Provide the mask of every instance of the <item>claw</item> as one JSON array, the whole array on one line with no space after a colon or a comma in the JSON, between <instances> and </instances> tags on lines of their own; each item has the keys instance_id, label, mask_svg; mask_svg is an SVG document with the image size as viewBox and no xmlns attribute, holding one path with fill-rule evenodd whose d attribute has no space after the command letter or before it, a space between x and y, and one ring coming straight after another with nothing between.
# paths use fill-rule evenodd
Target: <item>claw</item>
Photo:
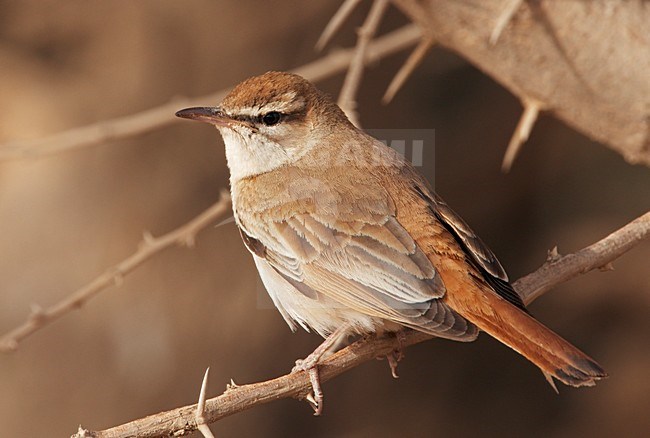
<instances>
[{"instance_id":1,"label":"claw","mask_svg":"<svg viewBox=\"0 0 650 438\"><path fill-rule=\"evenodd\" d=\"M323 409L323 403L324 397L320 382L320 377L318 367L312 360L307 359L303 360L297 360L292 372L293 373L304 371L308 372L310 381L312 386L312 391L305 398L313 409L315 416L320 416Z\"/></svg>"},{"instance_id":2,"label":"claw","mask_svg":"<svg viewBox=\"0 0 650 438\"><path fill-rule=\"evenodd\" d=\"M315 398L314 397L313 392L311 392L306 395L305 400L307 400L314 410L315 411L318 405L318 404Z\"/></svg>"},{"instance_id":3,"label":"claw","mask_svg":"<svg viewBox=\"0 0 650 438\"><path fill-rule=\"evenodd\" d=\"M324 398L320 383L320 379L319 372L317 367L312 367L314 368L309 369L309 375L312 386L313 391L314 407L314 416L320 416L322 412L323 408L323 400Z\"/></svg>"},{"instance_id":4,"label":"claw","mask_svg":"<svg viewBox=\"0 0 650 438\"><path fill-rule=\"evenodd\" d=\"M393 351L392 353L387 355L386 357L390 367L391 371L392 377L396 379L400 377L397 373L397 368L399 360L398 356Z\"/></svg>"},{"instance_id":5,"label":"claw","mask_svg":"<svg viewBox=\"0 0 650 438\"><path fill-rule=\"evenodd\" d=\"M397 347L389 354L385 356L389 364L391 370L391 374L393 378L399 378L399 375L397 373L397 368L399 361L404 358L403 349L404 342L405 338L405 333L402 331L395 333L397 341Z\"/></svg>"}]
</instances>

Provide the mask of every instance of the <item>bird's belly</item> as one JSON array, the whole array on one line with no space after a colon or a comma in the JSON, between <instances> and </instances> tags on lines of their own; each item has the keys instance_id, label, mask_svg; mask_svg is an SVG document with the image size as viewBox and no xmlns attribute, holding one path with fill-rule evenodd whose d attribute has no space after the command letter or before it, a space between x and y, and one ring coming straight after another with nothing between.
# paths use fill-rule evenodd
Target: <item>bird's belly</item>
<instances>
[{"instance_id":1,"label":"bird's belly","mask_svg":"<svg viewBox=\"0 0 650 438\"><path fill-rule=\"evenodd\" d=\"M352 327L351 331L361 334L372 333L386 330L387 321L358 312L322 295L315 297L309 297L297 289L274 270L263 258L253 255L259 274L266 289L273 302L293 331L299 326L308 331L312 330L325 337L344 324L348 324Z\"/></svg>"}]
</instances>

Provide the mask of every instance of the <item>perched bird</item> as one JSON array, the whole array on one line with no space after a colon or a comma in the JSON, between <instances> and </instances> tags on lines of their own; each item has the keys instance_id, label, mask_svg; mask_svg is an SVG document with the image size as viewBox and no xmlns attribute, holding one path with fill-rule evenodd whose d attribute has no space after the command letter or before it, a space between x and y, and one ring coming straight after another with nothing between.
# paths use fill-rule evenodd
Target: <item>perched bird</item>
<instances>
[{"instance_id":1,"label":"perched bird","mask_svg":"<svg viewBox=\"0 0 650 438\"><path fill-rule=\"evenodd\" d=\"M456 213L434 192L428 183L401 155L352 125L339 107L326 95L302 77L289 73L269 72L238 84L218 107L187 108L175 115L214 124L223 136L230 175L233 213L246 247L250 250L263 282L273 302L292 329L302 326L328 339L296 369L310 370L318 414L322 408L322 394L318 383L317 364L322 354L344 335L395 332L408 328L456 341L473 341L481 329L516 351L539 367L554 387L552 377L570 386L590 386L606 375L602 368L592 359L530 316L495 255Z\"/></svg>"}]
</instances>

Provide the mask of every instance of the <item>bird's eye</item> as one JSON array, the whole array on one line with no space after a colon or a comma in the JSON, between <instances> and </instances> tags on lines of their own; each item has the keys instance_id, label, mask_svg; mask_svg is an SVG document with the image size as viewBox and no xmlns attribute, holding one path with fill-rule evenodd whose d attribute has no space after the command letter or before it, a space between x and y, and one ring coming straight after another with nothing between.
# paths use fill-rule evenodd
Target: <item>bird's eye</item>
<instances>
[{"instance_id":1,"label":"bird's eye","mask_svg":"<svg viewBox=\"0 0 650 438\"><path fill-rule=\"evenodd\" d=\"M262 116L262 121L265 125L270 126L277 125L275 124L279 123L282 117L282 114L276 111L271 111Z\"/></svg>"}]
</instances>

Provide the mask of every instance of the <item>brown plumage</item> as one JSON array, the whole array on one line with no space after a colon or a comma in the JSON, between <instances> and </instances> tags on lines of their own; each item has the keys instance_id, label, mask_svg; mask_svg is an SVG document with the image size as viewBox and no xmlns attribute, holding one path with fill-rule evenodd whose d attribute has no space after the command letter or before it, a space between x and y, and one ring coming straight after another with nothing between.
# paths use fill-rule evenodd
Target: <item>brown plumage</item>
<instances>
[{"instance_id":1,"label":"brown plumage","mask_svg":"<svg viewBox=\"0 0 650 438\"><path fill-rule=\"evenodd\" d=\"M236 221L273 301L293 329L299 325L326 336L343 325L358 333L391 330L407 327L451 340L474 341L479 328L520 353L549 375L571 386L592 385L606 374L597 363L529 315L495 255L435 193L413 167L392 150L350 124L340 109L326 96L299 76L273 72L247 80L234 89L219 108L196 108L180 111L179 116L215 123L224 137L231 176L231 190Z\"/></svg>"}]
</instances>

